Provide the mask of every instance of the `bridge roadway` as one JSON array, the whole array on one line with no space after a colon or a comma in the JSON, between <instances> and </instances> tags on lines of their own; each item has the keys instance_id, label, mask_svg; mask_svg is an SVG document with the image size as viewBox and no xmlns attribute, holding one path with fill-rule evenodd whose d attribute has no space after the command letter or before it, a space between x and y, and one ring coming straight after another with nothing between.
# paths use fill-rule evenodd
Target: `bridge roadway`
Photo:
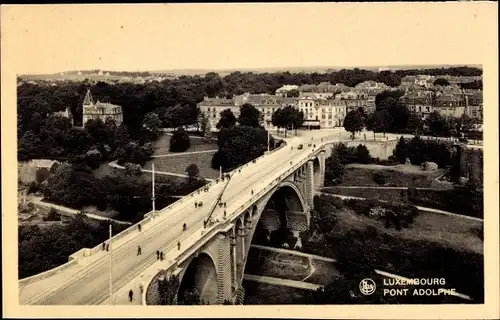
<instances>
[{"instance_id":1,"label":"bridge roadway","mask_svg":"<svg viewBox=\"0 0 500 320\"><path fill-rule=\"evenodd\" d=\"M200 231L203 227L203 221L207 218L211 206L215 201L223 186L223 182L210 187L209 192L204 192L194 197L188 197L181 205L161 211L159 215L140 232L135 232L125 241L117 241L112 250L112 265L113 293L118 290L135 278L145 269L156 261L156 250L167 247L175 250L178 240ZM109 297L109 255L103 252L94 256L89 257L81 264L61 272L61 276L55 275L43 280L45 285L34 283L28 284L21 289L20 298L20 304L53 305L91 305L104 303ZM310 135L291 139L287 139L287 146L259 159L256 163L250 163L240 171L236 170L223 194L222 201L227 202L229 212L233 202L240 202L241 197L250 198L252 188L256 194L290 167L290 160L303 159L313 150L306 145L310 140ZM217 209L213 217L222 219L222 209ZM194 201L202 201L204 205L200 208L195 208ZM140 244L142 251L142 255L137 256L137 248ZM187 231L183 232L182 228L183 222L188 225ZM299 144L303 144L304 148L300 150L296 149ZM293 145L293 150L289 147Z\"/></svg>"}]
</instances>

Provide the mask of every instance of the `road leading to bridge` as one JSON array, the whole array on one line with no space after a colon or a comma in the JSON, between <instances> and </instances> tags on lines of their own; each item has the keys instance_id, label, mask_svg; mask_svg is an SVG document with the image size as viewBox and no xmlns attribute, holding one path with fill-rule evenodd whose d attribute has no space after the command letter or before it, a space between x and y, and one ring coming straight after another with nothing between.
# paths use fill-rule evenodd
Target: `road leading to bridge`
<instances>
[{"instance_id":1,"label":"road leading to bridge","mask_svg":"<svg viewBox=\"0 0 500 320\"><path fill-rule=\"evenodd\" d=\"M165 250L176 249L177 241L187 237L199 231L203 226L203 222L209 214L210 207L223 187L223 182L209 188L209 192L186 198L182 204L166 210L148 226L122 245L112 250L113 280L113 287L114 291L118 290L137 276L145 269L156 261L156 249ZM75 272L69 278L66 271L64 279L58 279L56 274L50 282L53 287L46 288L33 299L24 299L24 303L29 304L56 305L78 305L99 304L109 298L109 255L105 254L90 260L86 266L75 268ZM308 148L309 137L289 139L287 146L268 155L234 173L222 198L222 202L227 202L227 208L228 216L242 204L250 199L252 189L257 193L290 168L290 160L296 163L297 159L305 159L312 150L312 146ZM212 217L222 219L223 210L218 207ZM194 201L203 201L204 205L200 209L194 206ZM137 248L140 244L142 248L142 255L137 256ZM188 224L188 230L183 233L182 228L183 223ZM296 149L299 144L303 144L304 148L300 150ZM23 304L22 291L20 300ZM292 151L291 145L295 146Z\"/></svg>"}]
</instances>

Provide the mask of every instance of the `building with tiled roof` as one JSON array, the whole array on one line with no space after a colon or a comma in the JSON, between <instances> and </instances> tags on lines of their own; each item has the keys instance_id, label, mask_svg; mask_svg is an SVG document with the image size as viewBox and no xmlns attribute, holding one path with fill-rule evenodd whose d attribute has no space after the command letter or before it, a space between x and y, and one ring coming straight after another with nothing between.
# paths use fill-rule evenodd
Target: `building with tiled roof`
<instances>
[{"instance_id":1,"label":"building with tiled roof","mask_svg":"<svg viewBox=\"0 0 500 320\"><path fill-rule=\"evenodd\" d=\"M296 90L300 87L297 85L285 85L279 88L275 91L275 94L279 96L287 96L288 92L292 90Z\"/></svg>"},{"instance_id":2,"label":"building with tiled roof","mask_svg":"<svg viewBox=\"0 0 500 320\"><path fill-rule=\"evenodd\" d=\"M430 114L434 111L434 97L435 93L431 91L424 91L421 90L417 91L406 91L404 95L400 97L400 101L404 103L408 109L410 111L415 113L424 119Z\"/></svg>"},{"instance_id":3,"label":"building with tiled roof","mask_svg":"<svg viewBox=\"0 0 500 320\"><path fill-rule=\"evenodd\" d=\"M440 114L444 116L459 117L466 113L466 105L465 96L461 94L454 94L440 93L442 94L437 94L434 100L434 107Z\"/></svg>"},{"instance_id":4,"label":"building with tiled roof","mask_svg":"<svg viewBox=\"0 0 500 320\"><path fill-rule=\"evenodd\" d=\"M59 165L61 163L55 160L45 159L33 159L28 161L22 161L18 162L18 180L25 184L28 184L36 180L36 173L38 170L43 168L48 170L52 170L55 165Z\"/></svg>"},{"instance_id":5,"label":"building with tiled roof","mask_svg":"<svg viewBox=\"0 0 500 320\"><path fill-rule=\"evenodd\" d=\"M114 120L118 126L123 122L123 114L122 107L120 106L109 103L103 103L98 100L94 103L91 93L89 88L83 100L83 118L82 125L83 125L90 120L95 119L101 119L104 123L108 117Z\"/></svg>"}]
</instances>

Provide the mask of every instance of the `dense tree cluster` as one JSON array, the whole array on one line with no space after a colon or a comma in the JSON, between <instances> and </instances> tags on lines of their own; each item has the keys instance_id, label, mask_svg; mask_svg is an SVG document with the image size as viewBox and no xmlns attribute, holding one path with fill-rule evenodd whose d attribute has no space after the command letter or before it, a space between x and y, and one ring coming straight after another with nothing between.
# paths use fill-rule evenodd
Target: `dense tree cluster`
<instances>
[{"instance_id":1,"label":"dense tree cluster","mask_svg":"<svg viewBox=\"0 0 500 320\"><path fill-rule=\"evenodd\" d=\"M235 125L236 125L237 121L236 117L230 109L225 109L220 113L220 117L219 121L216 126L216 128L220 130L222 129L226 129L230 128Z\"/></svg>"},{"instance_id":2,"label":"dense tree cluster","mask_svg":"<svg viewBox=\"0 0 500 320\"><path fill-rule=\"evenodd\" d=\"M109 235L109 223L103 221L98 223L89 221L83 216L78 215L70 220L69 224L63 226L59 225L47 227L42 229L35 225L19 226L18 232L19 246L19 278L24 278L49 270L62 264L68 262L68 257L72 254L83 248L91 248L108 239ZM112 224L113 233L115 234L127 228L122 225Z\"/></svg>"},{"instance_id":3,"label":"dense tree cluster","mask_svg":"<svg viewBox=\"0 0 500 320\"><path fill-rule=\"evenodd\" d=\"M212 168L217 169L221 167L225 170L230 170L243 164L247 163L260 156L267 150L269 138L269 148L273 149L278 145L272 137L268 137L268 133L262 126L262 115L260 111L251 104L245 104L240 107L240 114L238 118L228 109L222 111L220 120L217 126L219 130L218 135L218 151L212 156Z\"/></svg>"},{"instance_id":4,"label":"dense tree cluster","mask_svg":"<svg viewBox=\"0 0 500 320\"><path fill-rule=\"evenodd\" d=\"M403 76L421 74L462 76L481 75L482 71L476 68L460 67L439 69L385 71L379 72L359 69L345 70L323 73L298 73L294 74L289 72L271 73L234 72L224 77L212 72L203 76L181 76L177 78L143 84L124 83L120 84L109 84L101 81L92 86L92 95L102 101L122 106L124 114L124 126L119 133L128 132L130 139L151 141L151 130L155 130L159 118L162 126L176 127L198 123L198 110L195 103L202 101L204 97L229 96L246 92L259 93L272 93L284 84L318 84L325 81L353 86L367 80L381 81L391 86L397 86ZM52 124L53 120L48 120L52 113L70 107L72 116L76 125L82 125L82 104L89 82L61 82L56 86L45 84L40 85L24 83L18 87L18 132L21 150L20 159L37 158L52 158L66 156L70 153L81 155L94 148L89 142L80 146L75 141L83 142L89 137L84 133L69 129L70 122L63 120L56 120L57 124ZM157 117L149 113L155 112Z\"/></svg>"},{"instance_id":5,"label":"dense tree cluster","mask_svg":"<svg viewBox=\"0 0 500 320\"><path fill-rule=\"evenodd\" d=\"M83 165L73 165L65 163L58 167L56 171L48 177L47 184L43 189L44 196L48 201L76 209L80 209L85 206L95 206L101 210L112 209L118 212L118 219L128 221L137 221L143 218L143 214L151 210L151 182L134 174L128 174L127 170L99 178L95 177L90 169ZM202 179L191 179L175 181L169 180L160 175L156 180L156 205L158 209L164 207L176 200L168 196L185 195L203 186L206 182Z\"/></svg>"},{"instance_id":6,"label":"dense tree cluster","mask_svg":"<svg viewBox=\"0 0 500 320\"><path fill-rule=\"evenodd\" d=\"M418 136L416 136L410 140L401 137L392 155L401 163L404 163L408 157L413 165L419 165L426 161L434 162L441 168L445 168L452 165L452 153L451 144L447 142L430 140L423 140Z\"/></svg>"},{"instance_id":7,"label":"dense tree cluster","mask_svg":"<svg viewBox=\"0 0 500 320\"><path fill-rule=\"evenodd\" d=\"M330 226L335 225L337 212L347 205L362 215L373 211L374 207L381 206L389 208L394 204L385 204L374 200L364 201L352 200L344 201L323 195L315 197L312 221L317 225L322 225L324 220L327 227L314 229L322 235L320 242L310 240L310 232L303 235L302 242L304 251L337 259L338 263L336 266L344 276L343 280L333 282L322 289L310 295L304 303L317 304L358 303L403 303L400 296L395 299L378 294L369 296L361 295L358 288L360 279L373 278L379 285L381 278L374 273L375 268L408 277L443 277L443 270L447 270L446 275L446 283L460 292L470 295L476 303L484 301L483 288L483 255L451 248L447 245L433 241L423 240L413 240L407 237L401 237L396 234L384 232L376 227L370 226L363 229L354 228L344 232L332 231ZM405 303L435 303L448 301L455 302L465 302L462 300L454 300L449 298L423 297L413 297L409 296ZM398 206L393 208L393 213L404 211L406 215L398 214L404 221L408 218L410 223L406 226L411 228L411 221L416 212L414 206ZM465 280L464 274L468 275Z\"/></svg>"},{"instance_id":8,"label":"dense tree cluster","mask_svg":"<svg viewBox=\"0 0 500 320\"><path fill-rule=\"evenodd\" d=\"M286 107L277 109L272 115L272 124L280 129L281 128L285 129L285 138L287 134L287 130L294 128L293 129L297 130L297 128L301 127L304 121L304 113L295 108L291 106Z\"/></svg>"},{"instance_id":9,"label":"dense tree cluster","mask_svg":"<svg viewBox=\"0 0 500 320\"><path fill-rule=\"evenodd\" d=\"M243 164L247 163L260 156L267 150L268 136L267 131L261 127L253 127L237 125L227 129L221 129L218 135L218 151L213 155L212 164L212 168L217 169L221 167L225 170L229 170L237 167ZM269 141L271 149L275 147L275 140L270 136Z\"/></svg>"},{"instance_id":10,"label":"dense tree cluster","mask_svg":"<svg viewBox=\"0 0 500 320\"><path fill-rule=\"evenodd\" d=\"M104 161L117 159L119 163L132 162L143 165L150 157L154 151L150 141L159 135L158 127L152 127L156 123L154 113L148 116L149 127L144 127L140 139L134 139L129 133L126 125L117 126L115 121L109 118L104 122L99 119L89 120L83 129L72 128L69 119L57 115L39 116L37 112L35 116L41 120L32 122L27 131L21 135L18 144L18 159L22 161L37 158L46 158L68 160L73 163L85 163L94 168Z\"/></svg>"},{"instance_id":11,"label":"dense tree cluster","mask_svg":"<svg viewBox=\"0 0 500 320\"><path fill-rule=\"evenodd\" d=\"M408 200L415 204L451 212L482 219L484 216L484 210L483 189L472 183L467 183L464 185L455 185L454 189L450 190L442 190L438 191L434 190L421 190L413 188L409 188L407 192Z\"/></svg>"}]
</instances>

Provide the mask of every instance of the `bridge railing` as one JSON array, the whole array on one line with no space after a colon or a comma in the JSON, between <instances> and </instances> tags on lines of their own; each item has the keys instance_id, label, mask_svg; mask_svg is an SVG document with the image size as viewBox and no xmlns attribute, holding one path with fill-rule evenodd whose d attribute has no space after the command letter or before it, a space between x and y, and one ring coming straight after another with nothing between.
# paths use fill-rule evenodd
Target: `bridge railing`
<instances>
[{"instance_id":1,"label":"bridge railing","mask_svg":"<svg viewBox=\"0 0 500 320\"><path fill-rule=\"evenodd\" d=\"M24 278L19 280L19 284L22 286L37 281L42 280L58 273L64 270L77 264L78 261L75 259L71 259L71 260L59 266L43 272L29 277Z\"/></svg>"},{"instance_id":2,"label":"bridge railing","mask_svg":"<svg viewBox=\"0 0 500 320\"><path fill-rule=\"evenodd\" d=\"M233 214L222 222L215 224L208 228L199 239L188 248L181 253L176 260L179 263L190 256L191 251L195 250L199 247L203 246L206 242L206 240L211 238L217 234L221 229L230 226L232 220L250 207L256 200L260 198L270 190L276 187L279 183L280 179L287 176L293 172L299 167L308 161L310 157L316 153L321 151L323 149L319 148L312 152L307 154L305 158L297 162L290 168L276 177L268 184L262 189L256 193L252 196L235 210Z\"/></svg>"}]
</instances>

